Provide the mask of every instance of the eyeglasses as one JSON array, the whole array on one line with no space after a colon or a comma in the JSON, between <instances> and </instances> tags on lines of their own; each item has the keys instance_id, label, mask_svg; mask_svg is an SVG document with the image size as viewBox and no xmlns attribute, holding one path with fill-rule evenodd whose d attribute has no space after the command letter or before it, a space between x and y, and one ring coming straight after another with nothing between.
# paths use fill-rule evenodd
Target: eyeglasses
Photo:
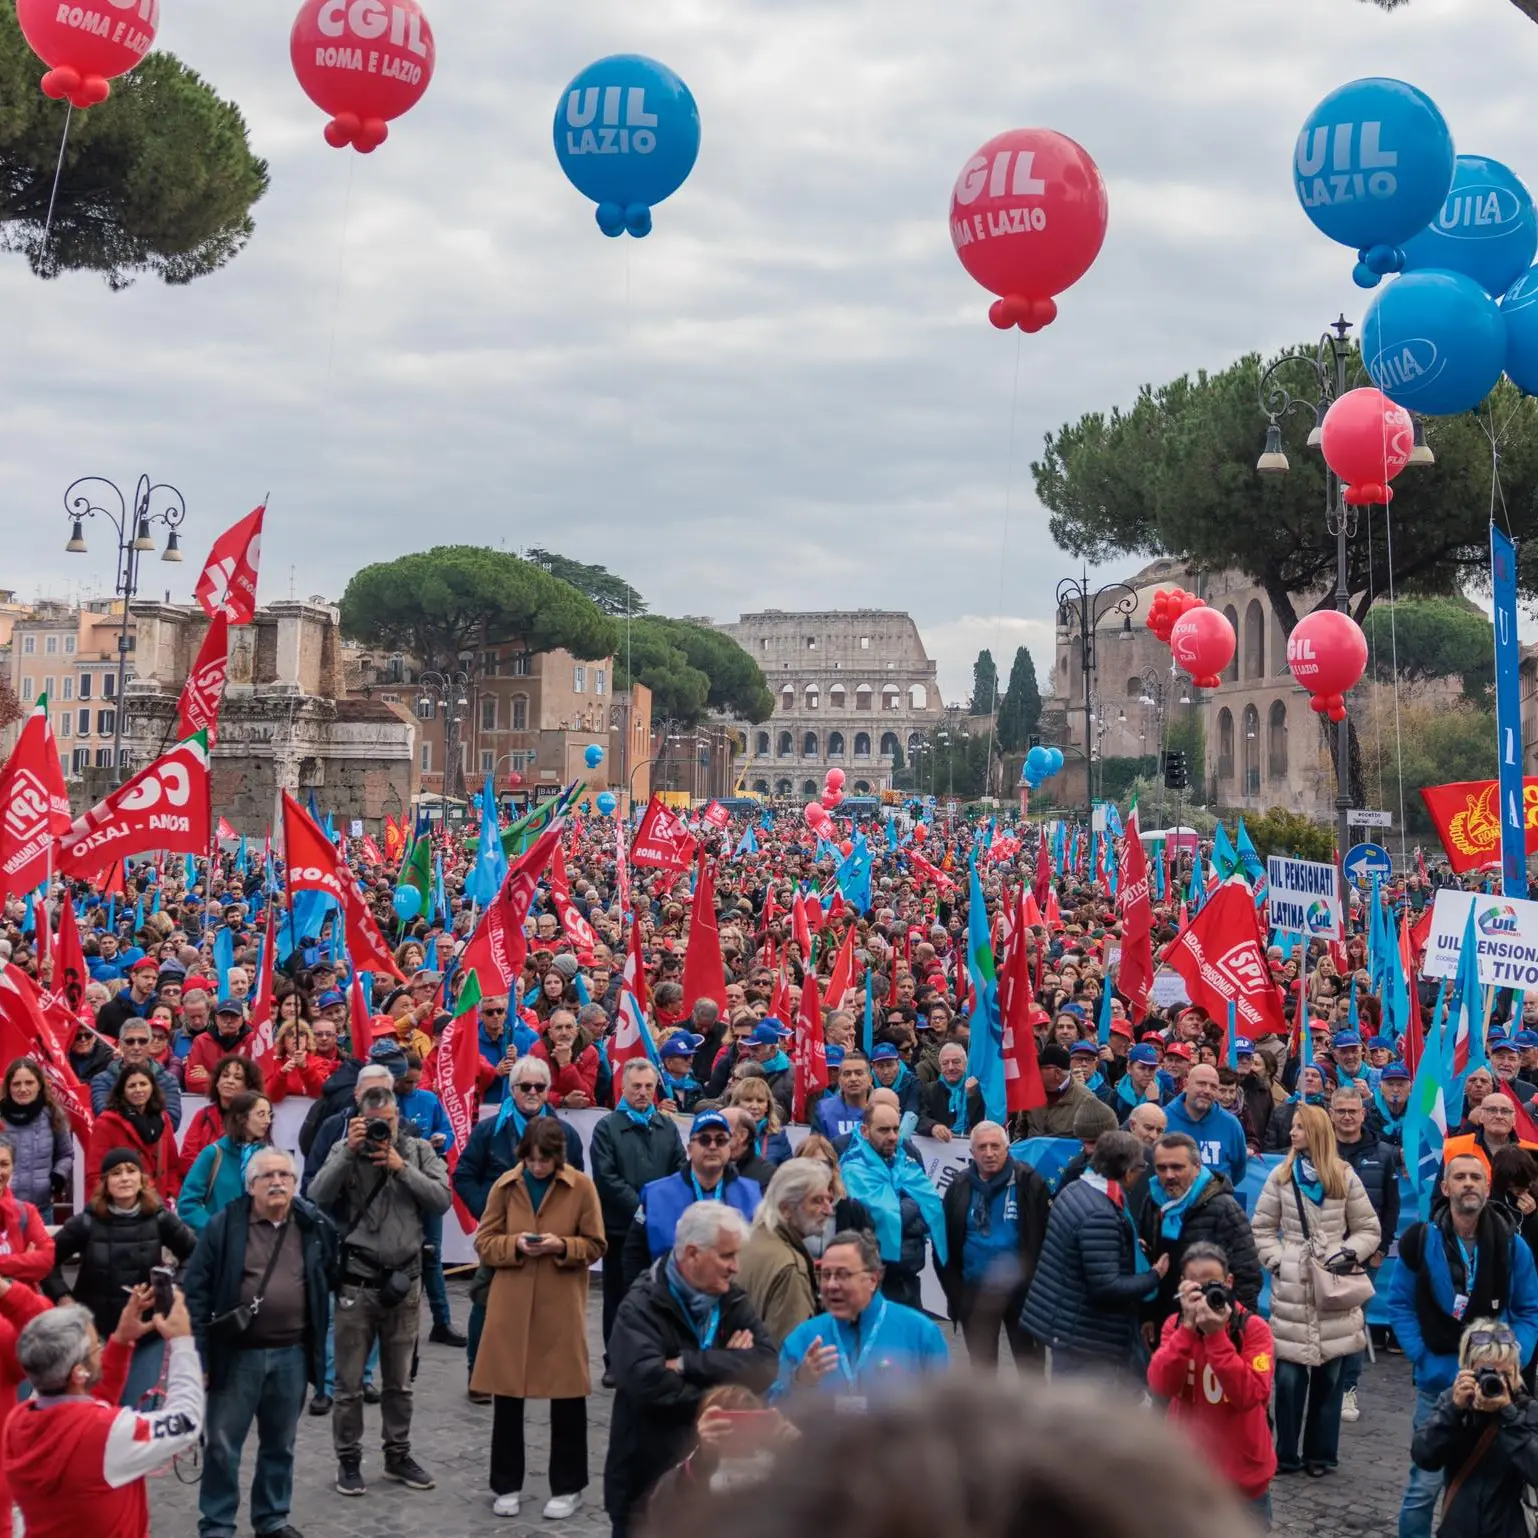
<instances>
[{"instance_id":1,"label":"eyeglasses","mask_svg":"<svg viewBox=\"0 0 1538 1538\"><path fill-rule=\"evenodd\" d=\"M144 1037L123 1038L121 1044L124 1047L140 1047L149 1045L151 1039L148 1035Z\"/></svg>"},{"instance_id":2,"label":"eyeglasses","mask_svg":"<svg viewBox=\"0 0 1538 1538\"><path fill-rule=\"evenodd\" d=\"M701 1146L706 1148L717 1147L725 1147L729 1145L731 1140L730 1136L726 1134L714 1133L716 1134L702 1134L693 1140Z\"/></svg>"},{"instance_id":3,"label":"eyeglasses","mask_svg":"<svg viewBox=\"0 0 1538 1538\"><path fill-rule=\"evenodd\" d=\"M819 1276L825 1282L834 1282L841 1285L846 1284L858 1277L873 1274L864 1268L854 1271L842 1269L829 1269L825 1267L819 1267Z\"/></svg>"},{"instance_id":4,"label":"eyeglasses","mask_svg":"<svg viewBox=\"0 0 1538 1538\"><path fill-rule=\"evenodd\" d=\"M286 1183L294 1181L298 1178L292 1171L273 1171L260 1173L256 1178L270 1182Z\"/></svg>"},{"instance_id":5,"label":"eyeglasses","mask_svg":"<svg viewBox=\"0 0 1538 1538\"><path fill-rule=\"evenodd\" d=\"M543 1091L545 1087L544 1083L540 1081L515 1081L514 1088L520 1091Z\"/></svg>"},{"instance_id":6,"label":"eyeglasses","mask_svg":"<svg viewBox=\"0 0 1538 1538\"><path fill-rule=\"evenodd\" d=\"M498 1017L505 1016L508 1011L504 1008L499 1008L483 1007L480 1012L486 1016L493 1016Z\"/></svg>"},{"instance_id":7,"label":"eyeglasses","mask_svg":"<svg viewBox=\"0 0 1538 1538\"><path fill-rule=\"evenodd\" d=\"M1470 1331L1465 1338L1469 1345L1475 1347L1509 1346L1517 1343L1517 1337L1511 1329L1501 1324L1492 1328Z\"/></svg>"}]
</instances>

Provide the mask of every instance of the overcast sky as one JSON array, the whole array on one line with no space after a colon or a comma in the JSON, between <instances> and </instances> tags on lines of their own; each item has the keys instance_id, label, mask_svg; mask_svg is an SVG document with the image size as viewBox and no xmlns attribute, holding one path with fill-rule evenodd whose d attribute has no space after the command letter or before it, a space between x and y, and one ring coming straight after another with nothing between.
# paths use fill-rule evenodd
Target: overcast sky
<instances>
[{"instance_id":1,"label":"overcast sky","mask_svg":"<svg viewBox=\"0 0 1538 1538\"><path fill-rule=\"evenodd\" d=\"M652 0L644 9L607 0L426 0L439 51L431 89L374 156L331 150L290 69L287 6L164 0L160 42L240 104L273 177L250 247L224 272L177 290L146 279L118 295L89 275L40 284L17 256L0 257L10 402L0 427L6 535L0 582L27 597L111 590L111 557L99 533L89 557L66 557L62 489L76 474L106 473L129 488L142 468L187 493L186 566L149 566L144 591L186 600L210 539L270 491L260 596L338 595L358 565L447 541L546 547L623 572L660 612L730 617L759 608L904 608L916 617L950 699L964 699L976 650L1029 644L1044 675L1051 650L1052 589L1071 564L1052 544L1027 468L1047 432L1087 411L1131 402L1139 385L1313 336L1340 311L1361 317L1349 253L1312 231L1290 189L1291 146L1313 103L1349 77L1398 74L1438 100L1462 149L1492 155L1538 178L1532 115L1538 31L1505 0L1419 0L1392 16L1353 0L1086 0L1026 6L1012 0ZM1033 124L1065 131L1093 154L1109 187L1110 229L1099 261L1037 337L995 331L948 238L949 188L968 155L998 131ZM605 239L555 161L550 124L563 85L592 59L621 50L653 54L689 82L703 117L700 162L644 241Z\"/></svg>"}]
</instances>

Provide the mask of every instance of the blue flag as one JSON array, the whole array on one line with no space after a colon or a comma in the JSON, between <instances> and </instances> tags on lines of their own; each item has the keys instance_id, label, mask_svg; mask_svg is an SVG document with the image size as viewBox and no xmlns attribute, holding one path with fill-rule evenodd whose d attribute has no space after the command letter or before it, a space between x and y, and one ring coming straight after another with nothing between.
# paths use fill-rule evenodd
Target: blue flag
<instances>
[{"instance_id":1,"label":"blue flag","mask_svg":"<svg viewBox=\"0 0 1538 1538\"><path fill-rule=\"evenodd\" d=\"M1239 866L1239 856L1230 840L1223 823L1219 822L1215 827L1211 859L1221 880L1227 880Z\"/></svg>"},{"instance_id":2,"label":"blue flag","mask_svg":"<svg viewBox=\"0 0 1538 1538\"><path fill-rule=\"evenodd\" d=\"M748 855L757 854L759 850L754 825L749 822L734 852L738 855Z\"/></svg>"},{"instance_id":3,"label":"blue flag","mask_svg":"<svg viewBox=\"0 0 1538 1538\"><path fill-rule=\"evenodd\" d=\"M988 1118L1002 1124L1007 1116L1001 1017L997 981L986 909L974 856L969 858L968 971L975 997L971 1014L968 1071L977 1080Z\"/></svg>"},{"instance_id":4,"label":"blue flag","mask_svg":"<svg viewBox=\"0 0 1538 1538\"><path fill-rule=\"evenodd\" d=\"M1236 858L1252 884L1257 884L1266 878L1266 867L1254 846L1241 815L1238 822L1238 832Z\"/></svg>"},{"instance_id":5,"label":"blue flag","mask_svg":"<svg viewBox=\"0 0 1538 1538\"><path fill-rule=\"evenodd\" d=\"M481 830L476 861L465 880L465 894L483 909L493 902L500 891L507 875L508 861L502 845L495 809L491 778L488 774L482 800L483 807L492 808L482 813Z\"/></svg>"},{"instance_id":6,"label":"blue flag","mask_svg":"<svg viewBox=\"0 0 1538 1538\"><path fill-rule=\"evenodd\" d=\"M868 1060L873 1050L874 1024L873 1018L872 971L867 967L865 981L865 998L862 1037L862 1047Z\"/></svg>"},{"instance_id":7,"label":"blue flag","mask_svg":"<svg viewBox=\"0 0 1538 1538\"><path fill-rule=\"evenodd\" d=\"M1433 1193L1442 1174L1443 1147L1449 1125L1455 1125L1447 1106L1451 1077L1451 1054L1445 1047L1452 1034L1446 1023L1447 980L1442 980L1433 1021L1426 1036L1403 1122L1403 1156L1408 1181L1416 1194L1421 1221L1429 1218Z\"/></svg>"},{"instance_id":8,"label":"blue flag","mask_svg":"<svg viewBox=\"0 0 1538 1538\"><path fill-rule=\"evenodd\" d=\"M227 925L221 924L215 933L212 944L212 951L218 986L218 997L221 999L229 997L228 974L234 963L234 934Z\"/></svg>"},{"instance_id":9,"label":"blue flag","mask_svg":"<svg viewBox=\"0 0 1538 1538\"><path fill-rule=\"evenodd\" d=\"M1102 989L1098 1022L1098 1045L1103 1049L1110 1045L1112 1016L1112 1003L1114 991L1108 976L1104 982Z\"/></svg>"}]
</instances>

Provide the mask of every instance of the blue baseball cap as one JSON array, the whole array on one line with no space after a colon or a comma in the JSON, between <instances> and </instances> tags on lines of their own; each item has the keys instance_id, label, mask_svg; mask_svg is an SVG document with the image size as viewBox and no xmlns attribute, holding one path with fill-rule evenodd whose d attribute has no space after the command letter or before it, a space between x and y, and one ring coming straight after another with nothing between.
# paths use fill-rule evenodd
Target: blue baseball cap
<instances>
[{"instance_id":1,"label":"blue baseball cap","mask_svg":"<svg viewBox=\"0 0 1538 1538\"><path fill-rule=\"evenodd\" d=\"M1234 1040L1235 1056L1254 1055L1254 1046L1252 1041L1247 1038L1236 1036Z\"/></svg>"},{"instance_id":2,"label":"blue baseball cap","mask_svg":"<svg viewBox=\"0 0 1538 1538\"><path fill-rule=\"evenodd\" d=\"M1100 1048L1095 1041L1081 1040L1071 1045L1069 1049L1070 1056L1075 1055L1089 1055L1098 1056Z\"/></svg>"},{"instance_id":3,"label":"blue baseball cap","mask_svg":"<svg viewBox=\"0 0 1538 1538\"><path fill-rule=\"evenodd\" d=\"M832 1068L838 1067L844 1059L844 1048L835 1044L828 1044L825 1049L825 1059L827 1067Z\"/></svg>"},{"instance_id":4,"label":"blue baseball cap","mask_svg":"<svg viewBox=\"0 0 1538 1538\"><path fill-rule=\"evenodd\" d=\"M870 1058L872 1063L884 1061L894 1061L899 1059L899 1050L892 1042L884 1042L876 1045L871 1053Z\"/></svg>"},{"instance_id":5,"label":"blue baseball cap","mask_svg":"<svg viewBox=\"0 0 1538 1538\"><path fill-rule=\"evenodd\" d=\"M791 1032L782 1025L778 1020L771 1016L759 1022L747 1039L752 1045L777 1045L790 1036Z\"/></svg>"},{"instance_id":6,"label":"blue baseball cap","mask_svg":"<svg viewBox=\"0 0 1538 1538\"><path fill-rule=\"evenodd\" d=\"M231 1015L244 1016L244 1006L241 1001L233 998L224 998L219 1001L215 1011L216 1015Z\"/></svg>"},{"instance_id":7,"label":"blue baseball cap","mask_svg":"<svg viewBox=\"0 0 1538 1538\"><path fill-rule=\"evenodd\" d=\"M1159 1054L1156 1048L1146 1043L1140 1043L1129 1050L1127 1056L1129 1062L1156 1066L1160 1060Z\"/></svg>"},{"instance_id":8,"label":"blue baseball cap","mask_svg":"<svg viewBox=\"0 0 1538 1538\"><path fill-rule=\"evenodd\" d=\"M1518 1046L1523 1048L1538 1047L1538 1033L1522 1030L1516 1033L1512 1039Z\"/></svg>"},{"instance_id":9,"label":"blue baseball cap","mask_svg":"<svg viewBox=\"0 0 1538 1538\"><path fill-rule=\"evenodd\" d=\"M706 1110L696 1115L691 1125L690 1134L691 1141L705 1131L718 1130L731 1136L731 1126L724 1114L717 1110Z\"/></svg>"},{"instance_id":10,"label":"blue baseball cap","mask_svg":"<svg viewBox=\"0 0 1538 1538\"><path fill-rule=\"evenodd\" d=\"M1362 1044L1360 1035L1354 1031L1346 1030L1335 1035L1331 1044L1333 1050L1352 1047L1360 1048Z\"/></svg>"},{"instance_id":11,"label":"blue baseball cap","mask_svg":"<svg viewBox=\"0 0 1538 1538\"><path fill-rule=\"evenodd\" d=\"M659 1054L662 1058L691 1056L704 1043L704 1037L684 1031L671 1033L663 1042L659 1049Z\"/></svg>"},{"instance_id":12,"label":"blue baseball cap","mask_svg":"<svg viewBox=\"0 0 1538 1538\"><path fill-rule=\"evenodd\" d=\"M318 995L315 1001L315 1007L321 1009L346 1004L347 1000L345 995L337 989L330 989Z\"/></svg>"},{"instance_id":13,"label":"blue baseball cap","mask_svg":"<svg viewBox=\"0 0 1538 1538\"><path fill-rule=\"evenodd\" d=\"M1377 1036L1370 1039L1367 1043L1369 1050L1383 1050L1394 1051L1395 1043L1391 1038Z\"/></svg>"},{"instance_id":14,"label":"blue baseball cap","mask_svg":"<svg viewBox=\"0 0 1538 1538\"><path fill-rule=\"evenodd\" d=\"M1404 1064L1396 1062L1388 1065L1383 1069L1380 1076L1381 1080L1402 1080L1407 1081L1411 1080L1412 1076L1409 1070Z\"/></svg>"},{"instance_id":15,"label":"blue baseball cap","mask_svg":"<svg viewBox=\"0 0 1538 1538\"><path fill-rule=\"evenodd\" d=\"M1488 1051L1493 1052L1503 1050L1518 1052L1522 1050L1513 1039L1505 1036L1492 1036L1488 1042Z\"/></svg>"}]
</instances>

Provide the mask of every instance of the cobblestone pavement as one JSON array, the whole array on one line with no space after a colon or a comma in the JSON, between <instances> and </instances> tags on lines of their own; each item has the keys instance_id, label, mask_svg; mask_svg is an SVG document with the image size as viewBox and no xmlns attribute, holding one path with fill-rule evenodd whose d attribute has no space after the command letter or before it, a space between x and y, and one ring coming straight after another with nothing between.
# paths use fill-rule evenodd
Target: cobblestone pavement
<instances>
[{"instance_id":1,"label":"cobblestone pavement","mask_svg":"<svg viewBox=\"0 0 1538 1538\"><path fill-rule=\"evenodd\" d=\"M366 1407L364 1474L370 1489L364 1498L343 1498L332 1490L335 1468L328 1420L303 1416L299 1430L292 1522L308 1538L487 1538L541 1531L553 1538L555 1526L541 1522L540 1509L547 1494L548 1412L545 1404L530 1404L527 1419L529 1470L522 1516L511 1520L493 1517L486 1473L492 1410L468 1402L463 1352L425 1343L428 1320L424 1311L420 1370L416 1385L412 1451L438 1481L436 1490L416 1494L382 1479L378 1407ZM1413 1400L1409 1370L1402 1357L1381 1357L1363 1375L1361 1421L1343 1428L1341 1468L1323 1480L1297 1475L1278 1480L1274 1492L1277 1533L1302 1538L1394 1538L1400 1490L1408 1464L1410 1406ZM605 1538L609 1527L601 1508L601 1475L612 1396L597 1387L589 1405L591 1482L583 1508L560 1527L562 1538ZM196 1489L169 1473L152 1480L152 1529L157 1538L191 1538L197 1526ZM456 1319L462 1327L469 1308L458 1285L450 1283ZM597 1294L589 1313L594 1362L599 1365ZM247 1491L254 1458L254 1432L247 1445L242 1472ZM249 1533L249 1513L243 1509L241 1534Z\"/></svg>"}]
</instances>

